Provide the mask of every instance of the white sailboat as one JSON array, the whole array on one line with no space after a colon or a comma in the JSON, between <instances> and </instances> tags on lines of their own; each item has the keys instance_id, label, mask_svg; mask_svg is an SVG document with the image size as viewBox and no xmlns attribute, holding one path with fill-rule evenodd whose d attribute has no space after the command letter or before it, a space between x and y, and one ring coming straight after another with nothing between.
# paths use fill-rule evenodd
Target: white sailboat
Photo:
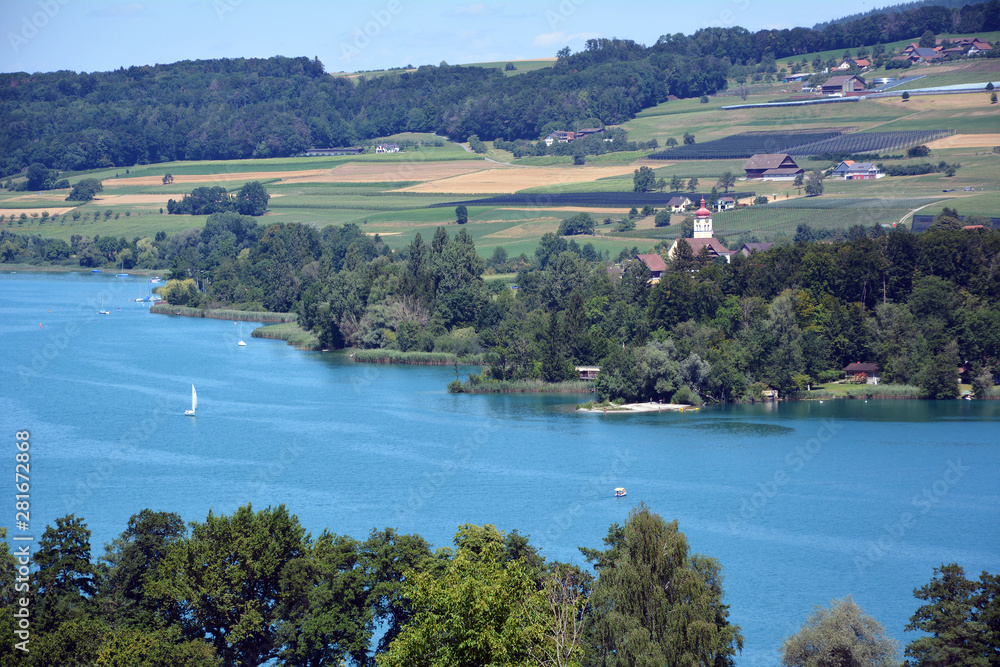
<instances>
[{"instance_id":1,"label":"white sailboat","mask_svg":"<svg viewBox=\"0 0 1000 667\"><path fill-rule=\"evenodd\" d=\"M196 415L197 401L197 396L195 388L192 383L192 402L190 410L185 410L185 415L194 416Z\"/></svg>"},{"instance_id":2,"label":"white sailboat","mask_svg":"<svg viewBox=\"0 0 1000 667\"><path fill-rule=\"evenodd\" d=\"M102 292L101 308L98 312L99 314L104 315L109 315L110 311L105 309L103 305L103 294Z\"/></svg>"},{"instance_id":3,"label":"white sailboat","mask_svg":"<svg viewBox=\"0 0 1000 667\"><path fill-rule=\"evenodd\" d=\"M242 334L242 322L240 322L240 330L239 339L237 345L241 347L246 347L246 344L243 339Z\"/></svg>"}]
</instances>

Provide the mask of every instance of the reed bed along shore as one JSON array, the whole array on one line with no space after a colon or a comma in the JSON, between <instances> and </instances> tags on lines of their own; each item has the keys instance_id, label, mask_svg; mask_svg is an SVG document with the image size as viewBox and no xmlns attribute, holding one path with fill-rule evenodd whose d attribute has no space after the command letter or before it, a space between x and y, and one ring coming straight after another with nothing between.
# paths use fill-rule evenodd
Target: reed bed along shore
<instances>
[{"instance_id":1,"label":"reed bed along shore","mask_svg":"<svg viewBox=\"0 0 1000 667\"><path fill-rule=\"evenodd\" d=\"M553 383L547 383L540 380L519 380L509 381L481 380L475 383L468 381L463 382L456 380L448 385L448 392L455 393L486 394L491 393L590 393L593 388L593 382L579 380L575 380Z\"/></svg>"},{"instance_id":2,"label":"reed bed along shore","mask_svg":"<svg viewBox=\"0 0 1000 667\"><path fill-rule=\"evenodd\" d=\"M832 391L825 389L818 389L810 391L800 391L794 397L801 400L832 399L838 398L863 399L917 399L921 397L921 389L917 386L901 384L886 384L884 385L844 385L836 391Z\"/></svg>"},{"instance_id":3,"label":"reed bed along shore","mask_svg":"<svg viewBox=\"0 0 1000 667\"><path fill-rule=\"evenodd\" d=\"M281 313L262 311L245 311L230 309L206 309L172 305L164 303L158 303L150 307L151 313L238 321L268 323L295 323L299 316L295 313Z\"/></svg>"},{"instance_id":4,"label":"reed bed along shore","mask_svg":"<svg viewBox=\"0 0 1000 667\"><path fill-rule=\"evenodd\" d=\"M461 357L452 353L390 350L392 349L357 349L350 356L355 362L366 363L428 365L481 365L483 361L483 355L470 355Z\"/></svg>"},{"instance_id":5,"label":"reed bed along shore","mask_svg":"<svg viewBox=\"0 0 1000 667\"><path fill-rule=\"evenodd\" d=\"M255 328L251 337L268 339L281 340L299 349L316 351L321 349L320 341L313 333L303 330L296 322L286 322Z\"/></svg>"}]
</instances>

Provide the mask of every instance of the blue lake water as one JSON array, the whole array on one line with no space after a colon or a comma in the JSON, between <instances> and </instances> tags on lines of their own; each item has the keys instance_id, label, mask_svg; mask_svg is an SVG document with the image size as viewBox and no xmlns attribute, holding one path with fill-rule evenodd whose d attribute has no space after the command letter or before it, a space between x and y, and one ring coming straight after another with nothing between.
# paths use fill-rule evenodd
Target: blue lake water
<instances>
[{"instance_id":1,"label":"blue lake water","mask_svg":"<svg viewBox=\"0 0 1000 667\"><path fill-rule=\"evenodd\" d=\"M624 521L630 509L642 501L669 520L677 519L693 550L720 559L732 620L741 626L747 642L739 665L777 665L780 640L797 630L815 605L849 594L903 643L913 638L902 630L919 603L911 591L929 581L933 567L955 560L972 576L1000 570L1000 402L838 401L708 408L683 414L581 415L572 410L579 396L454 396L443 389L455 375L452 368L354 365L343 353L305 353L278 342L251 338L244 324L245 349L236 347L240 328L234 322L155 315L128 300L148 291L147 279L106 275L5 273L0 275L0 430L6 443L0 462L13 472L15 431L31 430L32 530L36 540L55 518L72 512L85 518L92 532L95 558L142 508L178 512L186 521L203 520L210 509L225 514L250 501L256 508L284 503L315 536L324 528L363 539L373 527L391 526L446 547L460 523L490 523L526 534L547 558L582 563L577 546L599 547L611 523ZM199 392L198 417L184 417L193 383ZM13 488L1 524L13 527ZM628 488L627 498L611 497L616 485ZM111 315L97 315L102 298Z\"/></svg>"}]
</instances>

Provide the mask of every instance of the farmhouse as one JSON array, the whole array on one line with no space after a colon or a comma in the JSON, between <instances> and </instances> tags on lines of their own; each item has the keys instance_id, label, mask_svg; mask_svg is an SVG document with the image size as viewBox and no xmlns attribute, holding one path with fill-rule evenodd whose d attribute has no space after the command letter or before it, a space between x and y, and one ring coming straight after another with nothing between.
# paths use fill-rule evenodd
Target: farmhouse
<instances>
[{"instance_id":1,"label":"farmhouse","mask_svg":"<svg viewBox=\"0 0 1000 667\"><path fill-rule=\"evenodd\" d=\"M667 202L666 207L670 208L671 212L676 213L680 213L687 207L694 203L688 198L684 196L674 196Z\"/></svg>"},{"instance_id":2,"label":"farmhouse","mask_svg":"<svg viewBox=\"0 0 1000 667\"><path fill-rule=\"evenodd\" d=\"M865 69L871 65L870 61L866 59L861 59L845 58L843 62L835 69L841 71L848 70L852 68Z\"/></svg>"},{"instance_id":3,"label":"farmhouse","mask_svg":"<svg viewBox=\"0 0 1000 667\"><path fill-rule=\"evenodd\" d=\"M911 62L920 63L924 63L940 59L946 57L946 54L932 48L919 47L912 49L908 54L904 49L904 53Z\"/></svg>"},{"instance_id":4,"label":"farmhouse","mask_svg":"<svg viewBox=\"0 0 1000 667\"><path fill-rule=\"evenodd\" d=\"M804 174L804 170L798 166L788 154L756 154L744 166L747 180L793 180L798 174Z\"/></svg>"},{"instance_id":5,"label":"farmhouse","mask_svg":"<svg viewBox=\"0 0 1000 667\"><path fill-rule=\"evenodd\" d=\"M833 177L845 180L875 180L884 176L885 174L879 170L875 164L866 162L858 163L851 160L844 160L832 172Z\"/></svg>"},{"instance_id":6,"label":"farmhouse","mask_svg":"<svg viewBox=\"0 0 1000 667\"><path fill-rule=\"evenodd\" d=\"M659 281L666 269L666 263L660 255L656 254L640 254L635 257L644 263L649 270L650 274L649 280L655 284Z\"/></svg>"},{"instance_id":7,"label":"farmhouse","mask_svg":"<svg viewBox=\"0 0 1000 667\"><path fill-rule=\"evenodd\" d=\"M547 146L551 146L554 143L567 143L584 138L591 135L605 132L603 128L585 128L575 131L564 131L558 130L552 132L543 139Z\"/></svg>"},{"instance_id":8,"label":"farmhouse","mask_svg":"<svg viewBox=\"0 0 1000 667\"><path fill-rule=\"evenodd\" d=\"M736 201L734 197L725 196L718 199L715 206L716 212L726 211L732 209L736 207Z\"/></svg>"},{"instance_id":9,"label":"farmhouse","mask_svg":"<svg viewBox=\"0 0 1000 667\"><path fill-rule=\"evenodd\" d=\"M383 144L380 144L376 146L375 152L380 154L383 153L397 153L401 151L400 146L394 143L387 143Z\"/></svg>"},{"instance_id":10,"label":"farmhouse","mask_svg":"<svg viewBox=\"0 0 1000 667\"><path fill-rule=\"evenodd\" d=\"M849 75L839 75L832 77L822 84L821 91L824 94L847 93L863 91L867 88L865 82L857 76Z\"/></svg>"},{"instance_id":11,"label":"farmhouse","mask_svg":"<svg viewBox=\"0 0 1000 667\"><path fill-rule=\"evenodd\" d=\"M309 149L304 153L308 156L332 156L355 155L361 154L364 152L364 148L360 147L342 147L340 148L317 148Z\"/></svg>"}]
</instances>

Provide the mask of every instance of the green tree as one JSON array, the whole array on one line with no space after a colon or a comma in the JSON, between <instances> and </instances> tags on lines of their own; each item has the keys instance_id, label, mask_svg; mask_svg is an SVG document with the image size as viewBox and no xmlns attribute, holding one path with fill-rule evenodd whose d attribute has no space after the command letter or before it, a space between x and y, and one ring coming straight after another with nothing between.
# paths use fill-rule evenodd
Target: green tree
<instances>
[{"instance_id":1,"label":"green tree","mask_svg":"<svg viewBox=\"0 0 1000 667\"><path fill-rule=\"evenodd\" d=\"M26 171L27 180L26 185L26 190L41 190L50 189L53 183L52 172L42 163L36 162L29 165Z\"/></svg>"},{"instance_id":2,"label":"green tree","mask_svg":"<svg viewBox=\"0 0 1000 667\"><path fill-rule=\"evenodd\" d=\"M671 211L668 209L660 209L656 214L654 221L655 227L664 227L670 225L671 217Z\"/></svg>"},{"instance_id":3,"label":"green tree","mask_svg":"<svg viewBox=\"0 0 1000 667\"><path fill-rule=\"evenodd\" d=\"M66 201L90 201L99 193L103 191L103 186L100 180L92 178L85 178L77 182L73 187L70 193L66 198Z\"/></svg>"},{"instance_id":4,"label":"green tree","mask_svg":"<svg viewBox=\"0 0 1000 667\"><path fill-rule=\"evenodd\" d=\"M810 196L817 196L822 195L824 188L823 181L824 177L822 172L818 169L810 172L805 188L806 194Z\"/></svg>"},{"instance_id":5,"label":"green tree","mask_svg":"<svg viewBox=\"0 0 1000 667\"><path fill-rule=\"evenodd\" d=\"M668 147L674 147L678 145L677 141L674 137L670 137L666 140L665 145Z\"/></svg>"},{"instance_id":6,"label":"green tree","mask_svg":"<svg viewBox=\"0 0 1000 667\"><path fill-rule=\"evenodd\" d=\"M896 658L899 651L899 644L889 636L882 624L867 614L849 597L832 601L830 609L818 606L797 633L785 639L781 647L783 667L841 667L847 665L854 667L890 667L901 664Z\"/></svg>"},{"instance_id":7,"label":"green tree","mask_svg":"<svg viewBox=\"0 0 1000 667\"><path fill-rule=\"evenodd\" d=\"M670 188L672 192L678 192L682 190L684 186L683 180L679 176L675 175L671 177Z\"/></svg>"},{"instance_id":8,"label":"green tree","mask_svg":"<svg viewBox=\"0 0 1000 667\"><path fill-rule=\"evenodd\" d=\"M804 184L804 174L800 173L801 174L797 174L793 182L793 186L797 189L800 194L801 190Z\"/></svg>"},{"instance_id":9,"label":"green tree","mask_svg":"<svg viewBox=\"0 0 1000 667\"><path fill-rule=\"evenodd\" d=\"M173 176L170 172L166 172L162 179L162 184L166 185L167 184L172 184L174 180Z\"/></svg>"},{"instance_id":10,"label":"green tree","mask_svg":"<svg viewBox=\"0 0 1000 667\"><path fill-rule=\"evenodd\" d=\"M145 586L148 577L155 572L170 546L180 540L185 533L185 526L180 516L173 513L159 512L145 509L129 518L126 530L117 538L105 546L105 553L98 564L99 596L104 614L115 624L126 623L150 626L157 609L155 602L147 597Z\"/></svg>"},{"instance_id":11,"label":"green tree","mask_svg":"<svg viewBox=\"0 0 1000 667\"><path fill-rule=\"evenodd\" d=\"M692 193L696 191L699 185L699 180L697 177L693 177L688 180L687 189Z\"/></svg>"},{"instance_id":12,"label":"green tree","mask_svg":"<svg viewBox=\"0 0 1000 667\"><path fill-rule=\"evenodd\" d=\"M910 98L910 94L908 91L904 91L901 96L901 98L904 102L909 100Z\"/></svg>"},{"instance_id":13,"label":"green tree","mask_svg":"<svg viewBox=\"0 0 1000 667\"><path fill-rule=\"evenodd\" d=\"M596 223L592 216L588 213L582 212L562 221L559 226L557 233L561 235L593 234Z\"/></svg>"},{"instance_id":14,"label":"green tree","mask_svg":"<svg viewBox=\"0 0 1000 667\"><path fill-rule=\"evenodd\" d=\"M407 576L404 588L416 611L403 631L377 659L378 667L416 667L438 665L461 667L526 666L532 663L532 650L542 644L547 626L545 595L539 588L526 559L510 560L504 544L504 534L488 524L480 529L456 533L454 556L443 553L439 573L415 572Z\"/></svg>"},{"instance_id":15,"label":"green tree","mask_svg":"<svg viewBox=\"0 0 1000 667\"><path fill-rule=\"evenodd\" d=\"M692 145L696 143L695 137L696 136L689 132L686 132L683 136L683 143L686 145Z\"/></svg>"},{"instance_id":16,"label":"green tree","mask_svg":"<svg viewBox=\"0 0 1000 667\"><path fill-rule=\"evenodd\" d=\"M468 223L468 211L466 205L458 205L455 210L456 222L460 225Z\"/></svg>"},{"instance_id":17,"label":"green tree","mask_svg":"<svg viewBox=\"0 0 1000 667\"><path fill-rule=\"evenodd\" d=\"M243 186L237 193L235 202L237 212L242 215L257 216L261 216L266 212L268 203L270 196L262 184L258 181L250 181Z\"/></svg>"},{"instance_id":18,"label":"green tree","mask_svg":"<svg viewBox=\"0 0 1000 667\"><path fill-rule=\"evenodd\" d=\"M744 644L740 629L728 621L728 605L723 604L721 567L715 559L690 553L686 538L678 529L677 521L668 523L642 504L631 511L625 525L612 524L604 541L606 550L581 548L582 553L598 572L598 578L589 601L590 609L586 620L585 663L610 667L632 665L711 665L717 667L735 664L734 657Z\"/></svg>"},{"instance_id":19,"label":"green tree","mask_svg":"<svg viewBox=\"0 0 1000 667\"><path fill-rule=\"evenodd\" d=\"M56 519L56 525L47 527L39 543L34 561L38 568L35 581L39 605L35 616L42 621L41 630L51 630L65 621L84 616L90 599L96 592L94 577L94 567L91 562L90 531L83 520L71 514Z\"/></svg>"},{"instance_id":20,"label":"green tree","mask_svg":"<svg viewBox=\"0 0 1000 667\"><path fill-rule=\"evenodd\" d=\"M307 544L302 557L290 560L281 573L282 598L276 613L279 623L276 644L282 645L281 657L286 665L301 665L336 664L350 657L358 665L365 665L374 624L372 610L368 602L367 584L368 576L361 562L359 543L351 537L333 535L325 530L315 541Z\"/></svg>"},{"instance_id":21,"label":"green tree","mask_svg":"<svg viewBox=\"0 0 1000 667\"><path fill-rule=\"evenodd\" d=\"M634 171L634 192L646 192L655 189L656 181L655 173L652 168L645 165Z\"/></svg>"},{"instance_id":22,"label":"green tree","mask_svg":"<svg viewBox=\"0 0 1000 667\"><path fill-rule=\"evenodd\" d=\"M928 29L921 36L919 40L918 45L922 48L934 48L936 45L936 38L935 34L932 30Z\"/></svg>"},{"instance_id":23,"label":"green tree","mask_svg":"<svg viewBox=\"0 0 1000 667\"><path fill-rule=\"evenodd\" d=\"M905 628L906 631L921 631L930 635L917 638L908 644L904 652L916 667L929 667L941 665L961 665L965 667L988 667L994 663L988 656L989 651L995 656L1000 646L989 647L986 642L986 626L976 618L974 610L977 600L977 584L966 578L963 568L953 563L935 568L932 580L926 585L914 590L914 597L928 602L918 608Z\"/></svg>"},{"instance_id":24,"label":"green tree","mask_svg":"<svg viewBox=\"0 0 1000 667\"><path fill-rule=\"evenodd\" d=\"M256 666L280 656L278 609L294 591L282 589L282 579L288 566L305 554L305 532L295 516L289 514L283 505L255 512L249 504L239 508L232 516L209 514L205 523L192 523L190 536L170 546L150 585L150 593L169 606L174 607L185 622L188 637L192 639L207 637L226 666Z\"/></svg>"},{"instance_id":25,"label":"green tree","mask_svg":"<svg viewBox=\"0 0 1000 667\"><path fill-rule=\"evenodd\" d=\"M736 183L736 177L732 172L726 171L718 180L716 185L723 188L727 195L729 191Z\"/></svg>"}]
</instances>

